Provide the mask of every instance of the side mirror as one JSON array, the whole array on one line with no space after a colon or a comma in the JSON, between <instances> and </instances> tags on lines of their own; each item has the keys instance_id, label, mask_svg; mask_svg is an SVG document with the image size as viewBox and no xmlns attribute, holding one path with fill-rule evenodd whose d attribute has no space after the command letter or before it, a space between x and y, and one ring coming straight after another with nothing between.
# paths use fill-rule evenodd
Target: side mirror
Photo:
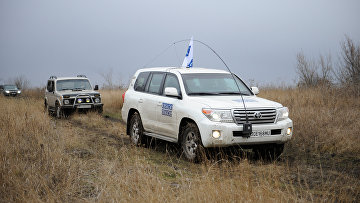
<instances>
[{"instance_id":1,"label":"side mirror","mask_svg":"<svg viewBox=\"0 0 360 203\"><path fill-rule=\"evenodd\" d=\"M259 91L258 87L252 87L250 88L252 92L256 95L260 94L259 93Z\"/></svg>"},{"instance_id":2,"label":"side mirror","mask_svg":"<svg viewBox=\"0 0 360 203\"><path fill-rule=\"evenodd\" d=\"M98 85L95 85L94 90L99 90L99 89Z\"/></svg>"},{"instance_id":3,"label":"side mirror","mask_svg":"<svg viewBox=\"0 0 360 203\"><path fill-rule=\"evenodd\" d=\"M181 97L176 88L172 87L166 87L164 91L164 94L167 96L181 98Z\"/></svg>"}]
</instances>

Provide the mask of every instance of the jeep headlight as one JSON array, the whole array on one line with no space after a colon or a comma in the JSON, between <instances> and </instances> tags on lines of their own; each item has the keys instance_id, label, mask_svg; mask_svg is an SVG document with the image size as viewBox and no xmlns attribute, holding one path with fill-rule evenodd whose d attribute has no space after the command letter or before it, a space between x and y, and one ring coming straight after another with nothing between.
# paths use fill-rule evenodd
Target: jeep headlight
<instances>
[{"instance_id":1,"label":"jeep headlight","mask_svg":"<svg viewBox=\"0 0 360 203\"><path fill-rule=\"evenodd\" d=\"M7 90L4 92L9 93L11 92Z\"/></svg>"},{"instance_id":2,"label":"jeep headlight","mask_svg":"<svg viewBox=\"0 0 360 203\"><path fill-rule=\"evenodd\" d=\"M70 103L69 100L64 100L64 104L67 105Z\"/></svg>"},{"instance_id":3,"label":"jeep headlight","mask_svg":"<svg viewBox=\"0 0 360 203\"><path fill-rule=\"evenodd\" d=\"M95 98L94 102L95 100L95 103L100 103L100 98Z\"/></svg>"},{"instance_id":4,"label":"jeep headlight","mask_svg":"<svg viewBox=\"0 0 360 203\"><path fill-rule=\"evenodd\" d=\"M19 94L22 92L19 90L16 92Z\"/></svg>"},{"instance_id":5,"label":"jeep headlight","mask_svg":"<svg viewBox=\"0 0 360 203\"><path fill-rule=\"evenodd\" d=\"M277 111L278 121L284 120L288 118L289 114L288 108L286 107L281 107L283 108L278 108Z\"/></svg>"},{"instance_id":6,"label":"jeep headlight","mask_svg":"<svg viewBox=\"0 0 360 203\"><path fill-rule=\"evenodd\" d=\"M202 112L209 120L216 122L221 122L230 123L234 122L234 121L231 114L231 110L224 110L216 109L204 108L203 107Z\"/></svg>"}]
</instances>

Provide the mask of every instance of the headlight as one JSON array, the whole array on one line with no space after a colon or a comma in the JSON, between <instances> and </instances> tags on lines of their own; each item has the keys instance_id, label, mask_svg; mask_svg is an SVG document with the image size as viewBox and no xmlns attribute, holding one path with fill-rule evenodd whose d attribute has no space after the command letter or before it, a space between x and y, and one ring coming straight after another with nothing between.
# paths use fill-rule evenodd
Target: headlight
<instances>
[{"instance_id":1,"label":"headlight","mask_svg":"<svg viewBox=\"0 0 360 203\"><path fill-rule=\"evenodd\" d=\"M19 94L22 92L19 90L16 92Z\"/></svg>"},{"instance_id":2,"label":"headlight","mask_svg":"<svg viewBox=\"0 0 360 203\"><path fill-rule=\"evenodd\" d=\"M100 103L100 98L95 98L95 103Z\"/></svg>"},{"instance_id":3,"label":"headlight","mask_svg":"<svg viewBox=\"0 0 360 203\"><path fill-rule=\"evenodd\" d=\"M69 100L64 100L64 104L67 105L69 104Z\"/></svg>"},{"instance_id":4,"label":"headlight","mask_svg":"<svg viewBox=\"0 0 360 203\"><path fill-rule=\"evenodd\" d=\"M7 90L4 92L9 93L11 92Z\"/></svg>"},{"instance_id":5,"label":"headlight","mask_svg":"<svg viewBox=\"0 0 360 203\"><path fill-rule=\"evenodd\" d=\"M278 116L277 114L278 118L278 121L284 120L288 118L289 112L287 107L283 107L278 109L277 108L277 112Z\"/></svg>"},{"instance_id":6,"label":"headlight","mask_svg":"<svg viewBox=\"0 0 360 203\"><path fill-rule=\"evenodd\" d=\"M216 122L223 122L230 123L234 122L233 117L232 119L231 111L229 110L224 110L212 109L204 108L203 110L202 108L202 113L210 120Z\"/></svg>"}]
</instances>

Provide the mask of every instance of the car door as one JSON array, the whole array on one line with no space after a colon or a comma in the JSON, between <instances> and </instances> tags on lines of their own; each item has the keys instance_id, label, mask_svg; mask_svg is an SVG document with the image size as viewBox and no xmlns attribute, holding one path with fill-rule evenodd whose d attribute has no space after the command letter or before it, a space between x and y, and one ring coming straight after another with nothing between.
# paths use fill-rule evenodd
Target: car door
<instances>
[{"instance_id":1,"label":"car door","mask_svg":"<svg viewBox=\"0 0 360 203\"><path fill-rule=\"evenodd\" d=\"M52 109L55 105L55 97L54 92L55 88L54 90L55 86L54 88L54 82L53 80L49 80L47 85L47 89L46 94L47 100L49 107L52 107Z\"/></svg>"},{"instance_id":2,"label":"car door","mask_svg":"<svg viewBox=\"0 0 360 203\"><path fill-rule=\"evenodd\" d=\"M145 130L151 132L158 133L158 123L156 117L156 113L157 105L158 105L160 101L161 88L165 74L166 73L160 72L152 72L146 86L146 94L143 95L142 112L143 112L141 116L143 124Z\"/></svg>"},{"instance_id":3,"label":"car door","mask_svg":"<svg viewBox=\"0 0 360 203\"><path fill-rule=\"evenodd\" d=\"M181 95L181 92L179 83L178 79L176 75L171 73L167 73L165 78L163 87L162 88L162 95L160 99L159 100L156 111L156 115L157 123L159 134L174 138L177 138L178 129L177 124L177 120L179 105L181 105L181 98L166 96L164 93L165 88L168 87L172 87L176 88L179 94Z\"/></svg>"}]
</instances>

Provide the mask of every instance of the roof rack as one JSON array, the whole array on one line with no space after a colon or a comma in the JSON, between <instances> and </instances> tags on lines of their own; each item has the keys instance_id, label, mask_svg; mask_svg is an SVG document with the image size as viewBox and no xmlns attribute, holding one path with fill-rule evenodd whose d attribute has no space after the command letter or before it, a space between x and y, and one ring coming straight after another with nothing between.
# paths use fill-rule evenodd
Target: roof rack
<instances>
[{"instance_id":1,"label":"roof rack","mask_svg":"<svg viewBox=\"0 0 360 203\"><path fill-rule=\"evenodd\" d=\"M50 76L49 80L50 79L57 79L57 76Z\"/></svg>"},{"instance_id":2,"label":"roof rack","mask_svg":"<svg viewBox=\"0 0 360 203\"><path fill-rule=\"evenodd\" d=\"M87 78L85 75L77 75L77 77L80 77Z\"/></svg>"}]
</instances>

